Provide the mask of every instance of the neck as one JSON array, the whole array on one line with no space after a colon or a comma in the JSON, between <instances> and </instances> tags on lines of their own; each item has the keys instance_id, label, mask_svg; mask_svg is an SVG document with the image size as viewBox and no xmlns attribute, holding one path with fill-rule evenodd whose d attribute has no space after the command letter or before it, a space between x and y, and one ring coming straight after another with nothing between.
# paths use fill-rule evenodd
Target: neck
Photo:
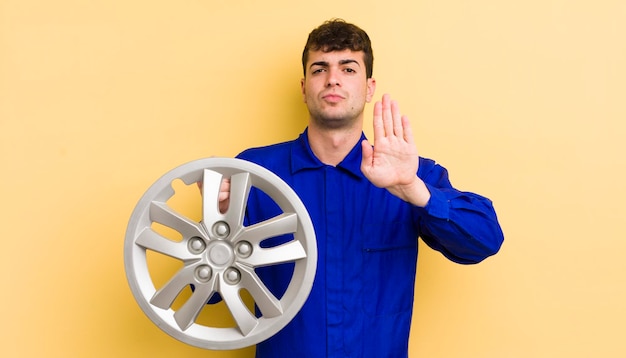
<instances>
[{"instance_id":1,"label":"neck","mask_svg":"<svg viewBox=\"0 0 626 358\"><path fill-rule=\"evenodd\" d=\"M320 128L310 123L308 130L308 139L312 150L316 157L324 164L335 166L341 162L358 142L361 138L362 130L357 126L349 128L335 129L330 129Z\"/></svg>"}]
</instances>

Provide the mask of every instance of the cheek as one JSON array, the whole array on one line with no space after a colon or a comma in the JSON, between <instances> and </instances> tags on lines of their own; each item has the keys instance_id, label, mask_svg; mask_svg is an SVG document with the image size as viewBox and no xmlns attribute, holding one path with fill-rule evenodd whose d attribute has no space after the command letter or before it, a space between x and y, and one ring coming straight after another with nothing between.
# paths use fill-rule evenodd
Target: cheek
<instances>
[{"instance_id":1,"label":"cheek","mask_svg":"<svg viewBox=\"0 0 626 358\"><path fill-rule=\"evenodd\" d=\"M303 99L305 102L312 102L316 101L316 98L319 93L319 92L316 88L316 83L313 81L307 81L302 88L302 93Z\"/></svg>"}]
</instances>

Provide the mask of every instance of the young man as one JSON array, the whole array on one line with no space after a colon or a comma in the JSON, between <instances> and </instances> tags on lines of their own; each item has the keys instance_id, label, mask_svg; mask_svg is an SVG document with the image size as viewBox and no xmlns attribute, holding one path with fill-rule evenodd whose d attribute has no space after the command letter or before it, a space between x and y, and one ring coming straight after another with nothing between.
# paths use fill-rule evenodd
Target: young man
<instances>
[{"instance_id":1,"label":"young man","mask_svg":"<svg viewBox=\"0 0 626 358\"><path fill-rule=\"evenodd\" d=\"M301 81L302 96L310 114L308 126L298 138L292 141L244 151L238 157L261 165L277 174L295 190L309 211L316 233L319 257L316 276L309 298L299 313L281 332L257 346L257 357L285 358L356 357L407 357L417 258L418 237L454 262L465 264L477 263L498 251L503 241L503 235L490 200L476 194L458 191L451 186L446 169L418 155L408 118L401 115L397 103L385 95L374 106L374 143L368 142L362 131L365 103L372 101L377 83L372 76L373 55L368 35L358 27L340 20L331 20L310 32L302 57L304 77ZM251 195L248 207L248 220L255 222L274 215L267 197ZM269 288L279 290L290 279L289 275L278 272L263 272Z\"/></svg>"}]
</instances>

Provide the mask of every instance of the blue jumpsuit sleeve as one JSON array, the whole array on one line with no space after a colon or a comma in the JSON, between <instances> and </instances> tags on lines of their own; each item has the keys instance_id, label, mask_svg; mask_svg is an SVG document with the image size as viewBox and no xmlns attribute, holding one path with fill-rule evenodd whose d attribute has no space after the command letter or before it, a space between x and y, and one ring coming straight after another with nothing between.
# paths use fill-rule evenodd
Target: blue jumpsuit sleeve
<instances>
[{"instance_id":1,"label":"blue jumpsuit sleeve","mask_svg":"<svg viewBox=\"0 0 626 358\"><path fill-rule=\"evenodd\" d=\"M423 208L416 208L420 237L429 247L440 252L451 261L462 264L472 264L480 262L498 252L504 240L504 236L491 200L485 197L473 193L460 191L452 187L446 169L431 160L421 158L418 175L425 183L431 194L428 204Z\"/></svg>"}]
</instances>

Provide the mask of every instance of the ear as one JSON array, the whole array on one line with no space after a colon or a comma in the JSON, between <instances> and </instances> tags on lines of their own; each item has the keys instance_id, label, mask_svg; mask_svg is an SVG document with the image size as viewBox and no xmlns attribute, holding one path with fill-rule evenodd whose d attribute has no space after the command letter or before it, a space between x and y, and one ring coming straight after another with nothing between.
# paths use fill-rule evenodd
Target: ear
<instances>
[{"instance_id":1,"label":"ear","mask_svg":"<svg viewBox=\"0 0 626 358\"><path fill-rule=\"evenodd\" d=\"M370 78L368 79L367 80L367 85L366 101L367 103L371 102L372 99L375 93L376 85L376 81L374 78Z\"/></svg>"},{"instance_id":2,"label":"ear","mask_svg":"<svg viewBox=\"0 0 626 358\"><path fill-rule=\"evenodd\" d=\"M306 104L306 93L305 84L306 78L302 78L301 81L301 91L304 104L305 102Z\"/></svg>"}]
</instances>

